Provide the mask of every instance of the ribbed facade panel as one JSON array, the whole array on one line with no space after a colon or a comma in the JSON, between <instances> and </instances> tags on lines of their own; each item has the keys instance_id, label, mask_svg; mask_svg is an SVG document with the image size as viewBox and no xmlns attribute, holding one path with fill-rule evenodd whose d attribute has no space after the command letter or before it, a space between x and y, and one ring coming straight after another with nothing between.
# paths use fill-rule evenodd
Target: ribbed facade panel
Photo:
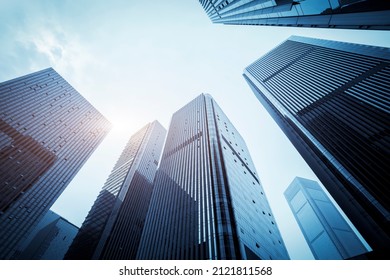
<instances>
[{"instance_id":1,"label":"ribbed facade panel","mask_svg":"<svg viewBox=\"0 0 390 280\"><path fill-rule=\"evenodd\" d=\"M165 138L166 130L156 121L145 126L132 136L123 151L80 229L65 258L70 259L134 259L138 246L152 190L152 185Z\"/></svg>"},{"instance_id":2,"label":"ribbed facade panel","mask_svg":"<svg viewBox=\"0 0 390 280\"><path fill-rule=\"evenodd\" d=\"M309 0L303 1L281 0L199 0L206 13L212 21L214 23L245 25L259 25L309 27L315 27L365 29L381 29L386 30L390 29L390 5L387 1L375 0L352 0L348 1L342 0Z\"/></svg>"},{"instance_id":3,"label":"ribbed facade panel","mask_svg":"<svg viewBox=\"0 0 390 280\"><path fill-rule=\"evenodd\" d=\"M51 68L5 82L0 84L0 194L0 258L17 258L18 252L14 253L18 245L39 221L66 187L84 163L103 139L110 129L111 125L101 114L58 74Z\"/></svg>"},{"instance_id":4,"label":"ribbed facade panel","mask_svg":"<svg viewBox=\"0 0 390 280\"><path fill-rule=\"evenodd\" d=\"M298 150L323 182L326 187L373 248L380 250L390 247L389 232L390 179L387 174L390 169L389 105L390 99L390 74L389 70L390 56L390 49L293 36L245 69L244 76L257 97L270 113Z\"/></svg>"},{"instance_id":5,"label":"ribbed facade panel","mask_svg":"<svg viewBox=\"0 0 390 280\"><path fill-rule=\"evenodd\" d=\"M145 226L137 256L138 259L248 259L252 258L263 259L287 259L288 255L275 222L244 141L211 96L202 94L173 115L160 167L157 173L149 211L146 219Z\"/></svg>"}]
</instances>

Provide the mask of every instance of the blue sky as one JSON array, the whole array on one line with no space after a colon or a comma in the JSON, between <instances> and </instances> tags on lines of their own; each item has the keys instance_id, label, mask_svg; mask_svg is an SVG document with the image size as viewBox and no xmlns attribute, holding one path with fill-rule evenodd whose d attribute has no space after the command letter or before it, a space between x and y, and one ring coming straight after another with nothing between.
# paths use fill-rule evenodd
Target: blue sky
<instances>
[{"instance_id":1,"label":"blue sky","mask_svg":"<svg viewBox=\"0 0 390 280\"><path fill-rule=\"evenodd\" d=\"M229 26L212 24L197 0L177 1L70 1L49 0L23 1L2 1L0 5L0 82L51 66L112 122L115 127L85 165L52 209L77 225L81 224L130 136L148 122L158 119L167 129L172 114L202 92L212 95L246 141L271 206L291 257L295 259L308 259L312 257L283 196L283 192L295 176L317 179L258 101L242 77L243 68L292 35L298 35L390 47L389 32L379 31L242 26Z\"/></svg>"}]
</instances>

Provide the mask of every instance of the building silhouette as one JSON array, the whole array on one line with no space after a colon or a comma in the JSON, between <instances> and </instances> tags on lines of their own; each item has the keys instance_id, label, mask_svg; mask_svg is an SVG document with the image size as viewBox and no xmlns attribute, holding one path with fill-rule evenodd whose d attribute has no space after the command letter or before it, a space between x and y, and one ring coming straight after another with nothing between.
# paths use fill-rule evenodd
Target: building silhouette
<instances>
[{"instance_id":1,"label":"building silhouette","mask_svg":"<svg viewBox=\"0 0 390 280\"><path fill-rule=\"evenodd\" d=\"M110 129L111 125L99 112L56 72L51 67L19 78L0 83L0 259L18 258L19 246L42 218L106 135Z\"/></svg>"},{"instance_id":2,"label":"building silhouette","mask_svg":"<svg viewBox=\"0 0 390 280\"><path fill-rule=\"evenodd\" d=\"M389 106L390 86L390 51L386 48L293 36L247 67L244 71L244 77L257 97L316 174L329 192L369 244L374 251L370 256L374 258L387 258L390 252L389 221L390 193L388 188L390 181L388 174L390 167Z\"/></svg>"},{"instance_id":3,"label":"building silhouette","mask_svg":"<svg viewBox=\"0 0 390 280\"><path fill-rule=\"evenodd\" d=\"M368 251L359 238L347 222L321 187L316 181L310 180L304 178L296 177L288 187L284 193L285 197L302 232L313 254L316 259L348 259L365 253Z\"/></svg>"},{"instance_id":4,"label":"building silhouette","mask_svg":"<svg viewBox=\"0 0 390 280\"><path fill-rule=\"evenodd\" d=\"M70 259L134 259L137 251L153 187L153 182L162 150L166 132L159 122L155 121L146 125L131 137L96 200L80 229L65 258Z\"/></svg>"},{"instance_id":5,"label":"building silhouette","mask_svg":"<svg viewBox=\"0 0 390 280\"><path fill-rule=\"evenodd\" d=\"M307 0L303 1L283 0L277 0L273 1L265 0L224 0L220 1L206 0L198 0L213 23L218 23L240 25L256 25L279 26L310 27L340 28L351 29L369 29L390 30L390 2L381 0Z\"/></svg>"},{"instance_id":6,"label":"building silhouette","mask_svg":"<svg viewBox=\"0 0 390 280\"><path fill-rule=\"evenodd\" d=\"M152 197L137 256L138 259L288 259L289 257L244 140L211 96L207 94L202 94L176 112L172 118L160 165L156 175Z\"/></svg>"},{"instance_id":7,"label":"building silhouette","mask_svg":"<svg viewBox=\"0 0 390 280\"><path fill-rule=\"evenodd\" d=\"M78 227L74 225L54 212L49 210L44 217L34 229L30 236L26 239L24 248L19 255L19 259L32 260L62 260L78 231Z\"/></svg>"}]
</instances>

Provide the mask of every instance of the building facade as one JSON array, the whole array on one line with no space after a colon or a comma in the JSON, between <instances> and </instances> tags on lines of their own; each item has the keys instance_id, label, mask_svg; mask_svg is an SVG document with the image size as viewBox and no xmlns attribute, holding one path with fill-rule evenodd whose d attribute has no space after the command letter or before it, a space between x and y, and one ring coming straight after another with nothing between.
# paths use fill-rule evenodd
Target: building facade
<instances>
[{"instance_id":1,"label":"building facade","mask_svg":"<svg viewBox=\"0 0 390 280\"><path fill-rule=\"evenodd\" d=\"M389 225L390 195L389 188L390 180L387 174L390 169L390 140L388 127L390 107L390 49L384 48L293 36L247 67L244 71L244 77L257 97L316 174L333 197L376 253L378 258L387 256L390 251Z\"/></svg>"},{"instance_id":2,"label":"building facade","mask_svg":"<svg viewBox=\"0 0 390 280\"><path fill-rule=\"evenodd\" d=\"M316 260L317 259L330 259L334 260L341 259L348 259L366 253L367 249L354 231L337 209L333 203L318 183L312 180L296 177L288 187L284 193L286 199L299 226Z\"/></svg>"},{"instance_id":3,"label":"building facade","mask_svg":"<svg viewBox=\"0 0 390 280\"><path fill-rule=\"evenodd\" d=\"M53 69L51 68L11 80L0 83L0 213L0 259L17 258L18 246L45 214L110 130L111 124L84 98Z\"/></svg>"},{"instance_id":4,"label":"building facade","mask_svg":"<svg viewBox=\"0 0 390 280\"><path fill-rule=\"evenodd\" d=\"M373 29L386 30L390 29L390 2L381 0L307 0L303 1L283 0L198 0L213 23L218 23L240 25L257 25L280 26L309 27L341 28L358 29Z\"/></svg>"},{"instance_id":5,"label":"building facade","mask_svg":"<svg viewBox=\"0 0 390 280\"><path fill-rule=\"evenodd\" d=\"M134 259L137 251L153 187L153 182L162 150L166 132L159 122L155 121L145 126L131 137L87 216L67 254L65 259Z\"/></svg>"},{"instance_id":6,"label":"building facade","mask_svg":"<svg viewBox=\"0 0 390 280\"><path fill-rule=\"evenodd\" d=\"M150 206L137 256L138 259L288 259L289 257L244 140L211 96L202 94L174 114L172 118L159 169L156 175Z\"/></svg>"},{"instance_id":7,"label":"building facade","mask_svg":"<svg viewBox=\"0 0 390 280\"><path fill-rule=\"evenodd\" d=\"M77 227L68 221L52 211L49 210L44 217L34 229L21 247L25 247L18 256L19 259L30 260L62 260L78 231Z\"/></svg>"}]
</instances>

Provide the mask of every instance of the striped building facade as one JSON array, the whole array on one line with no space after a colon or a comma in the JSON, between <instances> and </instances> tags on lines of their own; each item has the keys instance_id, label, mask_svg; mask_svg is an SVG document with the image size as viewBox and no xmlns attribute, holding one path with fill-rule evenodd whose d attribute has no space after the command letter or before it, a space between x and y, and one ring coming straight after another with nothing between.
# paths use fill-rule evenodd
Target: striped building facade
<instances>
[{"instance_id":1,"label":"striped building facade","mask_svg":"<svg viewBox=\"0 0 390 280\"><path fill-rule=\"evenodd\" d=\"M38 223L110 130L111 125L101 114L53 69L49 68L41 71L1 83L0 90L0 259L17 258L20 251L19 245Z\"/></svg>"},{"instance_id":2,"label":"striped building facade","mask_svg":"<svg viewBox=\"0 0 390 280\"><path fill-rule=\"evenodd\" d=\"M152 191L152 185L165 139L166 131L159 122L155 121L146 125L131 137L123 151L80 229L65 257L67 259L134 259L137 251Z\"/></svg>"},{"instance_id":3,"label":"striped building facade","mask_svg":"<svg viewBox=\"0 0 390 280\"><path fill-rule=\"evenodd\" d=\"M390 2L381 0L306 0L302 1L286 0L198 0L213 23L218 23L238 25L256 25L279 26L310 27L340 28L357 29L365 29L390 30Z\"/></svg>"},{"instance_id":4,"label":"striped building facade","mask_svg":"<svg viewBox=\"0 0 390 280\"><path fill-rule=\"evenodd\" d=\"M289 257L247 148L243 139L217 104L210 95L202 94L174 114L172 118L160 166L157 172L149 210L137 256L138 259L288 259Z\"/></svg>"},{"instance_id":5,"label":"striped building facade","mask_svg":"<svg viewBox=\"0 0 390 280\"><path fill-rule=\"evenodd\" d=\"M389 133L390 107L390 50L386 48L293 36L247 67L244 71L244 77L259 100L268 111L313 170L324 185L369 244L380 255L390 253L389 221L390 217L390 180L388 174L390 167L390 137Z\"/></svg>"}]
</instances>

